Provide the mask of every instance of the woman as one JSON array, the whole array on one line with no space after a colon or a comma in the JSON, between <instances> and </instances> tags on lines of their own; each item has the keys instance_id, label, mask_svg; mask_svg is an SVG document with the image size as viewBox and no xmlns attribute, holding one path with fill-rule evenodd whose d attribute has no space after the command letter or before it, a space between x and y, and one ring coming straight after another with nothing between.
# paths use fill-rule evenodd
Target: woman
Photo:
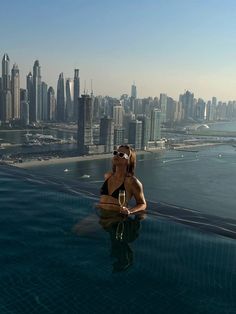
<instances>
[{"instance_id":1,"label":"woman","mask_svg":"<svg viewBox=\"0 0 236 314\"><path fill-rule=\"evenodd\" d=\"M118 149L113 152L112 167L112 171L105 174L105 181L101 189L101 193L100 202L98 207L103 210L111 211L125 215L129 215L144 212L146 208L146 203L141 182L134 176L134 170L136 163L136 154L134 150L127 145L121 145ZM124 206L120 206L119 201L119 194L120 190L125 191L125 202ZM136 205L132 208L128 208L128 203L133 196L136 201Z\"/></svg>"}]
</instances>

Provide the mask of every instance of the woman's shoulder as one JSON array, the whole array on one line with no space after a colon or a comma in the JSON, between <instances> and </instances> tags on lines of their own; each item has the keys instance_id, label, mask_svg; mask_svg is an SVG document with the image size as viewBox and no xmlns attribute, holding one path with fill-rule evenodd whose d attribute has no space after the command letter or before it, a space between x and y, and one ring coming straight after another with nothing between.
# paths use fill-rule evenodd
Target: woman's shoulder
<instances>
[{"instance_id":1,"label":"woman's shoulder","mask_svg":"<svg viewBox=\"0 0 236 314\"><path fill-rule=\"evenodd\" d=\"M107 172L104 174L105 181L106 180L112 176L113 172L111 171Z\"/></svg>"},{"instance_id":2,"label":"woman's shoulder","mask_svg":"<svg viewBox=\"0 0 236 314\"><path fill-rule=\"evenodd\" d=\"M138 178L133 175L131 176L127 176L127 181L128 181L132 184L142 186L142 184L139 180Z\"/></svg>"}]
</instances>

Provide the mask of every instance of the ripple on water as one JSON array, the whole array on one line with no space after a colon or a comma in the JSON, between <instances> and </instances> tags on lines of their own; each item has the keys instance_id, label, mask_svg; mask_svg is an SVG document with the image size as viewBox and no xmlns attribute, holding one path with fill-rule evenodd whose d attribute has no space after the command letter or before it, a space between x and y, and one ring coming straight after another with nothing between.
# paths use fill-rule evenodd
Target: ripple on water
<instances>
[{"instance_id":1,"label":"ripple on water","mask_svg":"<svg viewBox=\"0 0 236 314\"><path fill-rule=\"evenodd\" d=\"M2 290L0 296L0 312L7 313L67 313L109 313L121 309L123 313L139 311L150 313L173 313L194 313L225 314L232 313L235 308L235 266L236 250L234 241L214 234L209 234L162 217L151 213L141 223L137 238L129 244L129 250L121 243L112 249L112 236L108 230L104 231L95 219L88 219L93 212L92 201L71 195L50 186L29 182L21 182L18 186L13 179L8 182L8 188L11 193L11 204L4 199L0 219L0 244L1 248L0 271ZM132 265L123 272L112 273L117 252L121 252L119 257L122 261L127 258L127 252L133 252ZM78 232L72 230L75 224Z\"/></svg>"}]
</instances>

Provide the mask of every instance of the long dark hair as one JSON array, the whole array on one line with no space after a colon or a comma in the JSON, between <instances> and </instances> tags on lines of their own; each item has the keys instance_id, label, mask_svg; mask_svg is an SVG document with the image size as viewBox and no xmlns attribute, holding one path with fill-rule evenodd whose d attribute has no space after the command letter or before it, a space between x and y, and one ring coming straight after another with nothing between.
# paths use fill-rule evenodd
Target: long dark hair
<instances>
[{"instance_id":1,"label":"long dark hair","mask_svg":"<svg viewBox=\"0 0 236 314\"><path fill-rule=\"evenodd\" d=\"M120 145L119 148L125 148L129 150L129 156L127 168L127 174L128 176L132 176L134 175L134 171L136 164L136 153L134 149L128 145ZM114 174L116 170L116 169L115 165L112 165L112 170Z\"/></svg>"}]
</instances>

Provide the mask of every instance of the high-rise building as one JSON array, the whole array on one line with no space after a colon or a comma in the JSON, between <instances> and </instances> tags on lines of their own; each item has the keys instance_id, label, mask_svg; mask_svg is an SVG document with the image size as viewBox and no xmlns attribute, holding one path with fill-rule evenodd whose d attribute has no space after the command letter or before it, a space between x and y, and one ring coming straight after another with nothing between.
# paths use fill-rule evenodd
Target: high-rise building
<instances>
[{"instance_id":1,"label":"high-rise building","mask_svg":"<svg viewBox=\"0 0 236 314\"><path fill-rule=\"evenodd\" d=\"M11 91L9 90L3 90L2 93L2 112L1 117L2 115L2 121L9 123L12 118L12 98Z\"/></svg>"},{"instance_id":2,"label":"high-rise building","mask_svg":"<svg viewBox=\"0 0 236 314\"><path fill-rule=\"evenodd\" d=\"M114 106L117 105L117 100L111 97L107 96L105 98L104 96L103 102L104 112L103 110L104 116L107 116L112 117L113 115L113 111L112 111Z\"/></svg>"},{"instance_id":3,"label":"high-rise building","mask_svg":"<svg viewBox=\"0 0 236 314\"><path fill-rule=\"evenodd\" d=\"M181 101L177 101L179 102L176 101L175 113L174 114L174 121L181 121L183 118L183 106Z\"/></svg>"},{"instance_id":4,"label":"high-rise building","mask_svg":"<svg viewBox=\"0 0 236 314\"><path fill-rule=\"evenodd\" d=\"M3 108L2 101L3 101L2 96L3 91L2 90L2 78L0 75L0 123L1 125L2 117L2 108L3 110L2 106Z\"/></svg>"},{"instance_id":5,"label":"high-rise building","mask_svg":"<svg viewBox=\"0 0 236 314\"><path fill-rule=\"evenodd\" d=\"M130 112L134 113L135 104L135 100L137 97L137 89L135 83L133 83L131 87L131 91L130 104Z\"/></svg>"},{"instance_id":6,"label":"high-rise building","mask_svg":"<svg viewBox=\"0 0 236 314\"><path fill-rule=\"evenodd\" d=\"M100 144L103 145L104 145L104 152L107 153L111 152L114 148L114 123L113 119L106 116L100 119Z\"/></svg>"},{"instance_id":7,"label":"high-rise building","mask_svg":"<svg viewBox=\"0 0 236 314\"><path fill-rule=\"evenodd\" d=\"M143 106L142 99L135 99L134 106L134 113L135 115L142 114L143 112Z\"/></svg>"},{"instance_id":8,"label":"high-rise building","mask_svg":"<svg viewBox=\"0 0 236 314\"><path fill-rule=\"evenodd\" d=\"M29 122L31 123L35 121L35 116L34 99L34 90L33 81L33 77L31 72L30 71L26 78L26 85L28 97L29 109Z\"/></svg>"},{"instance_id":9,"label":"high-rise building","mask_svg":"<svg viewBox=\"0 0 236 314\"><path fill-rule=\"evenodd\" d=\"M93 123L99 123L99 119L101 115L100 116L100 111L101 97L96 97L94 98L93 107Z\"/></svg>"},{"instance_id":10,"label":"high-rise building","mask_svg":"<svg viewBox=\"0 0 236 314\"><path fill-rule=\"evenodd\" d=\"M114 131L114 145L123 145L124 143L125 133L125 129L123 128L115 128Z\"/></svg>"},{"instance_id":11,"label":"high-rise building","mask_svg":"<svg viewBox=\"0 0 236 314\"><path fill-rule=\"evenodd\" d=\"M47 105L48 113L48 117L50 121L56 121L56 101L54 89L50 86L47 93Z\"/></svg>"},{"instance_id":12,"label":"high-rise building","mask_svg":"<svg viewBox=\"0 0 236 314\"><path fill-rule=\"evenodd\" d=\"M151 113L151 118L150 135L150 141L158 141L156 140L161 139L161 111L158 109L153 109Z\"/></svg>"},{"instance_id":13,"label":"high-rise building","mask_svg":"<svg viewBox=\"0 0 236 314\"><path fill-rule=\"evenodd\" d=\"M137 89L135 83L133 83L131 87L131 97L135 99L137 98Z\"/></svg>"},{"instance_id":14,"label":"high-rise building","mask_svg":"<svg viewBox=\"0 0 236 314\"><path fill-rule=\"evenodd\" d=\"M11 73L11 83L12 101L12 118L15 119L19 119L20 117L20 76L18 66L15 64L14 63Z\"/></svg>"},{"instance_id":15,"label":"high-rise building","mask_svg":"<svg viewBox=\"0 0 236 314\"><path fill-rule=\"evenodd\" d=\"M115 128L122 128L123 124L123 107L120 105L116 105L114 106L113 107L113 116L114 124Z\"/></svg>"},{"instance_id":16,"label":"high-rise building","mask_svg":"<svg viewBox=\"0 0 236 314\"><path fill-rule=\"evenodd\" d=\"M178 99L182 102L183 110L183 118L184 120L188 120L193 118L194 106L194 94L188 91L186 91L185 94L181 95L180 94L180 99Z\"/></svg>"},{"instance_id":17,"label":"high-rise building","mask_svg":"<svg viewBox=\"0 0 236 314\"><path fill-rule=\"evenodd\" d=\"M26 89L20 89L20 117L21 123L23 126L27 126L29 123L29 106L28 97L28 93Z\"/></svg>"},{"instance_id":18,"label":"high-rise building","mask_svg":"<svg viewBox=\"0 0 236 314\"><path fill-rule=\"evenodd\" d=\"M176 110L177 102L170 97L167 97L167 101L166 114L166 122L168 122L171 127L172 124L175 120L175 114Z\"/></svg>"},{"instance_id":19,"label":"high-rise building","mask_svg":"<svg viewBox=\"0 0 236 314\"><path fill-rule=\"evenodd\" d=\"M163 93L161 93L160 96L160 101L159 101L161 112L162 112L161 117L161 122L164 123L166 122L167 108L167 95Z\"/></svg>"},{"instance_id":20,"label":"high-rise building","mask_svg":"<svg viewBox=\"0 0 236 314\"><path fill-rule=\"evenodd\" d=\"M217 99L216 97L212 97L212 101L207 104L207 121L212 121L216 120L216 111L217 103Z\"/></svg>"},{"instance_id":21,"label":"high-rise building","mask_svg":"<svg viewBox=\"0 0 236 314\"><path fill-rule=\"evenodd\" d=\"M153 99L149 97L147 98L142 99L142 114L147 114L145 115L150 116L151 114L151 112L155 107L156 109L159 103L158 102L158 98Z\"/></svg>"},{"instance_id":22,"label":"high-rise building","mask_svg":"<svg viewBox=\"0 0 236 314\"><path fill-rule=\"evenodd\" d=\"M42 104L41 85L41 70L38 59L36 60L33 67L33 93L32 110L31 115L32 113L31 119L32 117L32 122L38 122L42 120Z\"/></svg>"},{"instance_id":23,"label":"high-rise building","mask_svg":"<svg viewBox=\"0 0 236 314\"><path fill-rule=\"evenodd\" d=\"M79 105L78 110L79 108L78 115L79 116L78 123L78 143L77 141L78 149L80 154L86 154L88 151L87 147L93 144L92 122L92 98L88 95L82 95L79 99Z\"/></svg>"},{"instance_id":24,"label":"high-rise building","mask_svg":"<svg viewBox=\"0 0 236 314\"><path fill-rule=\"evenodd\" d=\"M21 87L20 92L20 101L26 101L27 102L29 98L28 96L28 92L27 89L22 89Z\"/></svg>"},{"instance_id":25,"label":"high-rise building","mask_svg":"<svg viewBox=\"0 0 236 314\"><path fill-rule=\"evenodd\" d=\"M11 85L10 82L10 59L8 55L9 54L4 54L2 61L2 80L3 90L10 90Z\"/></svg>"},{"instance_id":26,"label":"high-rise building","mask_svg":"<svg viewBox=\"0 0 236 314\"><path fill-rule=\"evenodd\" d=\"M73 121L74 119L74 108L73 104L74 90L74 83L73 79L67 78L66 81L66 120L69 121Z\"/></svg>"},{"instance_id":27,"label":"high-rise building","mask_svg":"<svg viewBox=\"0 0 236 314\"><path fill-rule=\"evenodd\" d=\"M130 121L135 119L135 115L131 113L126 113L128 114L124 114L123 117L123 127L125 130L125 135L124 135L126 139L128 139L129 131L129 125Z\"/></svg>"},{"instance_id":28,"label":"high-rise building","mask_svg":"<svg viewBox=\"0 0 236 314\"><path fill-rule=\"evenodd\" d=\"M142 147L142 121L135 120L131 120L129 124L129 135L128 139L129 143L130 144L137 150L141 149Z\"/></svg>"},{"instance_id":29,"label":"high-rise building","mask_svg":"<svg viewBox=\"0 0 236 314\"><path fill-rule=\"evenodd\" d=\"M8 55L4 54L2 61L2 81L1 86L2 84L1 99L0 118L2 122L8 122L11 120L12 116L12 102L10 74L10 60Z\"/></svg>"},{"instance_id":30,"label":"high-rise building","mask_svg":"<svg viewBox=\"0 0 236 314\"><path fill-rule=\"evenodd\" d=\"M206 115L207 111L206 108L206 104L203 99L201 99L199 98L194 109L194 113L193 118L194 118L200 121L206 120Z\"/></svg>"},{"instance_id":31,"label":"high-rise building","mask_svg":"<svg viewBox=\"0 0 236 314\"><path fill-rule=\"evenodd\" d=\"M57 87L57 96L56 113L56 118L58 122L64 122L65 120L65 89L63 73L60 73L58 80Z\"/></svg>"},{"instance_id":32,"label":"high-rise building","mask_svg":"<svg viewBox=\"0 0 236 314\"><path fill-rule=\"evenodd\" d=\"M143 115L139 115L137 118L137 120L142 121L142 136L141 145L141 149L146 150L148 147L148 142L150 139L150 125L151 127L150 117L147 117L144 113Z\"/></svg>"},{"instance_id":33,"label":"high-rise building","mask_svg":"<svg viewBox=\"0 0 236 314\"><path fill-rule=\"evenodd\" d=\"M130 111L129 105L130 101L128 94L124 94L120 97L120 101L124 109L124 112L127 113Z\"/></svg>"},{"instance_id":34,"label":"high-rise building","mask_svg":"<svg viewBox=\"0 0 236 314\"><path fill-rule=\"evenodd\" d=\"M74 109L73 111L74 121L76 121L78 120L79 106L80 89L80 84L79 69L75 69L74 72L74 98L73 96L74 104Z\"/></svg>"},{"instance_id":35,"label":"high-rise building","mask_svg":"<svg viewBox=\"0 0 236 314\"><path fill-rule=\"evenodd\" d=\"M42 82L41 92L42 94L42 121L48 121L49 119L48 110L47 93L47 84L44 82Z\"/></svg>"}]
</instances>

